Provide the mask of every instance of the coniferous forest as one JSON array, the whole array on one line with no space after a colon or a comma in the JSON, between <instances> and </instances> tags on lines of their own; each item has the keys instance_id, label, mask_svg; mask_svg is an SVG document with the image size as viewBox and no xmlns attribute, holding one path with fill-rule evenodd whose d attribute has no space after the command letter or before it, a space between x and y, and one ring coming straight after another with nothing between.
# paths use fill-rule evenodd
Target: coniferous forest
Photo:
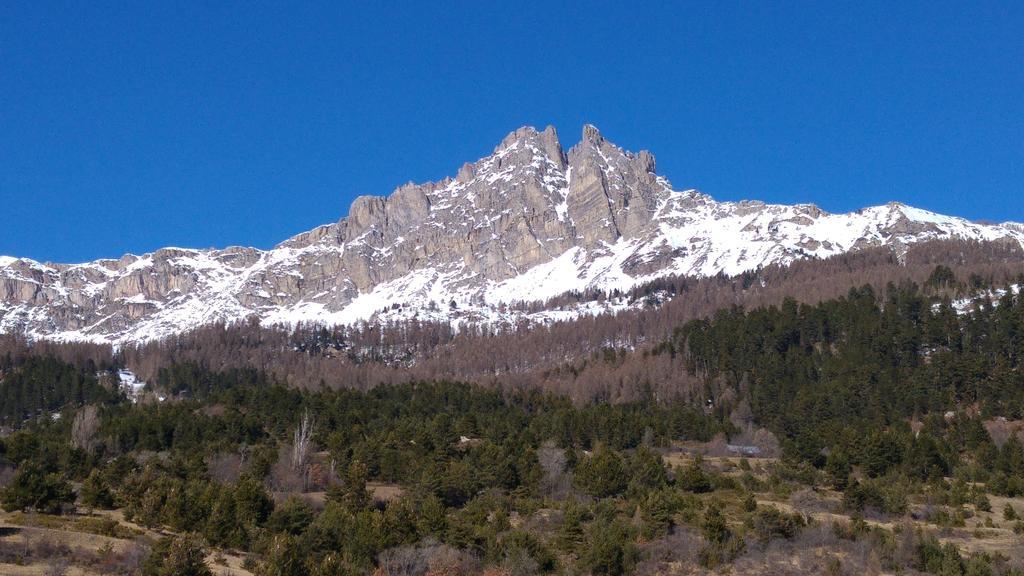
<instances>
[{"instance_id":1,"label":"coniferous forest","mask_svg":"<svg viewBox=\"0 0 1024 576\"><path fill-rule=\"evenodd\" d=\"M675 313L674 327L626 318L634 327L630 341L603 342L573 356L519 367L499 357L500 368L468 360L465 379L425 369L433 360L490 338L521 343L524 355L539 358L526 335L455 334L433 326L396 326L370 334L323 327L222 326L162 343L115 351L99 345L38 343L7 335L0 345L0 566L44 566L54 574L73 569L105 574L225 574L294 575L823 573L828 574L1024 574L1024 375L1024 300L1017 291L1016 266L993 261L959 264L862 263L863 283L811 292L786 290L767 296L750 277L647 286L651 316L671 305L654 301L669 293L680 301L699 293L714 306ZM147 384L135 392L123 387L124 370L134 370Z\"/></svg>"}]
</instances>

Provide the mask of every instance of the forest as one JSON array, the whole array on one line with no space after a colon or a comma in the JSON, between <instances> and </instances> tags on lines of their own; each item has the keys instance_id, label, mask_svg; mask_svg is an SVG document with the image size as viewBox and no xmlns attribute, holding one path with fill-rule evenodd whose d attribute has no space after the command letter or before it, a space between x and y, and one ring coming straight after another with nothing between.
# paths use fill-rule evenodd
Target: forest
<instances>
[{"instance_id":1,"label":"forest","mask_svg":"<svg viewBox=\"0 0 1024 576\"><path fill-rule=\"evenodd\" d=\"M107 574L204 574L311 575L820 573L829 574L1024 575L1024 446L1018 433L1024 426L1024 306L1013 265L997 254L958 265L860 262L872 281L819 290L765 295L751 279L688 280L647 290L679 293L662 310L700 289L715 306L674 313L674 327L638 328L641 316L599 321L633 323L629 345L602 345L525 371L509 366L482 379L468 359L461 378L421 371L420 358L458 353L461 339L524 343L550 335L460 335L429 327L380 329L376 334L312 327L278 330L251 325L215 328L181 339L118 351L99 345L35 343L11 335L0 341L0 565ZM52 539L54 530L105 539L105 548ZM128 367L148 383L133 394L122 387L120 372ZM407 349L406 355L364 357L392 338ZM385 381L353 385L348 370L388 374ZM812 278L845 260L788 272L791 278ZM738 284L757 292L718 305ZM271 359L284 358L304 379L299 383Z\"/></svg>"},{"instance_id":2,"label":"forest","mask_svg":"<svg viewBox=\"0 0 1024 576\"><path fill-rule=\"evenodd\" d=\"M422 321L380 325L373 323L341 327L315 326L264 327L255 321L239 325L215 324L172 338L122 347L119 352L124 364L146 381L152 381L162 366L192 362L218 371L227 368L253 368L270 373L289 385L302 388L339 387L362 389L417 380L460 380L494 388L536 388L570 397L577 403L639 401L649 392L661 398L701 395L703 386L670 356L652 356L641 353L663 343L683 324L735 306L751 309L780 304L788 297L808 305L846 296L850 288L870 285L881 296L889 286L908 280L924 287L936 266L946 266L958 279L939 290L954 300L968 297L987 287L1018 283L1024 267L1024 253L1019 245L946 241L912 245L899 257L887 248L868 249L823 260L801 260L786 266L772 266L733 277L718 276L709 278L676 277L651 281L623 294L569 293L542 304L549 308L603 298L618 298L641 305L618 314L603 314L541 325L525 324L501 327L459 327ZM101 346L77 344L78 355L92 354L98 363L112 354ZM597 362L612 352L619 356L616 362ZM539 305L523 303L528 310Z\"/></svg>"}]
</instances>

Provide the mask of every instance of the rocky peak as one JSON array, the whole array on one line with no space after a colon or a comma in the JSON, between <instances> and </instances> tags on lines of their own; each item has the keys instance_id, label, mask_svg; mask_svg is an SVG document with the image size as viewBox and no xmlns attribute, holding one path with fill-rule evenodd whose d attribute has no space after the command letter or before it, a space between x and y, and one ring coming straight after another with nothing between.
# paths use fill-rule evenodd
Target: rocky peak
<instances>
[{"instance_id":1,"label":"rocky peak","mask_svg":"<svg viewBox=\"0 0 1024 576\"><path fill-rule=\"evenodd\" d=\"M583 126L582 131L581 143L587 143L599 147L604 141L604 139L597 127L588 123Z\"/></svg>"},{"instance_id":2,"label":"rocky peak","mask_svg":"<svg viewBox=\"0 0 1024 576\"><path fill-rule=\"evenodd\" d=\"M912 242L956 237L991 241L1024 242L1024 226L977 224L895 203L840 215L829 214L812 205L783 206L754 201L720 202L693 190L679 192L655 172L655 158L648 152L631 153L606 140L594 126L587 124L577 145L564 152L554 128L523 127L507 135L490 155L462 166L452 179L400 186L387 196L362 196L353 201L347 217L291 238L268 252L243 247L220 250L163 249L146 255L74 265L47 264L0 256L0 331L22 330L39 337L125 342L163 337L213 321L234 321L257 315L264 323L295 322L348 323L369 319L429 318L487 322L518 321L500 308L503 302L544 299L572 290L626 288L667 274L730 274L805 257L822 257L882 244L898 249Z\"/></svg>"},{"instance_id":3,"label":"rocky peak","mask_svg":"<svg viewBox=\"0 0 1024 576\"><path fill-rule=\"evenodd\" d=\"M477 164L493 165L501 169L513 168L517 166L528 166L538 161L549 162L558 170L564 170L566 166L566 159L554 126L547 126L542 132L531 126L526 126L509 133L494 150L491 156L480 160Z\"/></svg>"},{"instance_id":4,"label":"rocky peak","mask_svg":"<svg viewBox=\"0 0 1024 576\"><path fill-rule=\"evenodd\" d=\"M540 133L540 141L541 147L546 157L554 161L559 169L564 171L566 167L566 157L559 140L556 130L553 126L549 125Z\"/></svg>"},{"instance_id":5,"label":"rocky peak","mask_svg":"<svg viewBox=\"0 0 1024 576\"><path fill-rule=\"evenodd\" d=\"M670 190L666 182L661 182L654 172L655 164L654 156L645 150L637 154L628 152L606 140L595 126L584 125L581 142L571 149L568 155L571 178L569 194L569 213L581 230L587 243L613 242L619 237L636 235L650 224L652 213Z\"/></svg>"}]
</instances>

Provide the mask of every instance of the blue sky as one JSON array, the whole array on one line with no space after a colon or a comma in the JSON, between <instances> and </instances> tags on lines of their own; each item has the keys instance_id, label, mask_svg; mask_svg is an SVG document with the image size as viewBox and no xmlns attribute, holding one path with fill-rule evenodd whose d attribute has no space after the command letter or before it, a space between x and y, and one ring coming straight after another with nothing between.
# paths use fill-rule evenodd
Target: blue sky
<instances>
[{"instance_id":1,"label":"blue sky","mask_svg":"<svg viewBox=\"0 0 1024 576\"><path fill-rule=\"evenodd\" d=\"M454 173L462 162L486 155L506 133L522 125L556 125L566 148L577 142L583 123L594 123L611 140L631 150L647 148L657 155L659 170L679 188L696 187L720 199L752 198L775 202L814 202L833 212L894 200L980 220L1024 219L1024 2L544 3L311 2L305 3L61 3L17 1L0 3L0 253L54 261L78 261L171 245L197 247L244 245L268 247L293 234L342 217L355 195L388 193L402 182L434 180Z\"/></svg>"}]
</instances>

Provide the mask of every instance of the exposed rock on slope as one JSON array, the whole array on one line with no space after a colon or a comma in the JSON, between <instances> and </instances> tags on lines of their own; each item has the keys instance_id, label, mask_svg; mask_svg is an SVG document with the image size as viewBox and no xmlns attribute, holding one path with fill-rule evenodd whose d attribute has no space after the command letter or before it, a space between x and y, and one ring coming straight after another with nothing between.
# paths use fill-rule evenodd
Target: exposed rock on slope
<instances>
[{"instance_id":1,"label":"exposed rock on slope","mask_svg":"<svg viewBox=\"0 0 1024 576\"><path fill-rule=\"evenodd\" d=\"M499 322L515 318L502 304L545 299L572 290L625 288L669 274L733 274L771 263L786 263L798 258L827 256L871 246L901 247L913 242L956 237L992 241L1024 242L1024 232L1019 224L983 225L894 203L834 216L812 205L782 206L753 201L719 202L694 190L676 191L655 170L655 159L649 152L630 153L605 140L594 126L585 126L581 141L565 153L553 129L522 128L508 135L489 156L460 168L456 176L435 183L402 185L387 197L366 196L355 199L346 218L298 235L267 251L236 247L219 250L162 249L150 254L66 266L0 256L0 331L23 330L37 337L123 342L160 338L218 320L232 321L255 315L267 323L305 321L344 323L370 319L423 318Z\"/></svg>"}]
</instances>

